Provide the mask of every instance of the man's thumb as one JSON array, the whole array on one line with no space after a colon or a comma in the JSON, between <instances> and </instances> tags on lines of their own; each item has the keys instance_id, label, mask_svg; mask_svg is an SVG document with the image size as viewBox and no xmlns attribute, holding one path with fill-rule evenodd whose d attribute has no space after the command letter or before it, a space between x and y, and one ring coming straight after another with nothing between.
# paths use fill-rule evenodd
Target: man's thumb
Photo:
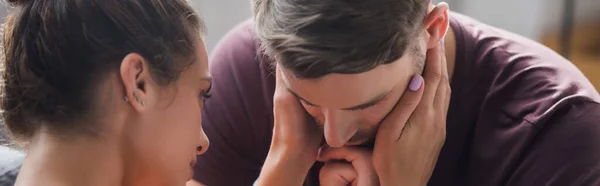
<instances>
[{"instance_id":1,"label":"man's thumb","mask_svg":"<svg viewBox=\"0 0 600 186\"><path fill-rule=\"evenodd\" d=\"M321 168L320 173L320 185L325 186L345 186L349 185L356 180L358 175L352 165L348 163L334 162L328 162Z\"/></svg>"}]
</instances>

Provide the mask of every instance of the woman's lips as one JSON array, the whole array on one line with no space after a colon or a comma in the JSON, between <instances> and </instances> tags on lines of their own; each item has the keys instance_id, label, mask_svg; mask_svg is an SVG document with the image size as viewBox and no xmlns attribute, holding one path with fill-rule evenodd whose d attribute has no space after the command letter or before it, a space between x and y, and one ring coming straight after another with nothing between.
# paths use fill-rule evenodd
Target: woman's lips
<instances>
[{"instance_id":1,"label":"woman's lips","mask_svg":"<svg viewBox=\"0 0 600 186\"><path fill-rule=\"evenodd\" d=\"M189 165L190 167L190 176L188 180L189 181L193 179L194 172L194 168L197 162L198 161L194 158L190 163Z\"/></svg>"}]
</instances>

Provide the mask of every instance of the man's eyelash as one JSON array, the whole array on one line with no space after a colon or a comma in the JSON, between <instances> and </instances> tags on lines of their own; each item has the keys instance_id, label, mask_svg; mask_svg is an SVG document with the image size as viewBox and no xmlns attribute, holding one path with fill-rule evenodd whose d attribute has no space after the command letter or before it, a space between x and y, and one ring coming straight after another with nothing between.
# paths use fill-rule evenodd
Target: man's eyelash
<instances>
[{"instance_id":1,"label":"man's eyelash","mask_svg":"<svg viewBox=\"0 0 600 186\"><path fill-rule=\"evenodd\" d=\"M362 107L350 109L347 111L360 111L374 107L380 104L386 100L388 96L386 96L380 100L376 103L368 106L366 107Z\"/></svg>"}]
</instances>

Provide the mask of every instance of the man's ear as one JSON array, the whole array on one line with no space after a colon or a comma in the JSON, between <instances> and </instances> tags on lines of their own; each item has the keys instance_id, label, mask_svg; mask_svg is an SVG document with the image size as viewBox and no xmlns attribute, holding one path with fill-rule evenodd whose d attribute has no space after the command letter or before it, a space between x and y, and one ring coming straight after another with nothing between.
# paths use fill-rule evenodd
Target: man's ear
<instances>
[{"instance_id":1,"label":"man's ear","mask_svg":"<svg viewBox=\"0 0 600 186\"><path fill-rule=\"evenodd\" d=\"M427 42L427 48L430 49L438 45L445 36L447 32L449 25L449 20L448 11L449 7L447 3L442 2L435 6L433 10L428 14L424 20L424 27L429 35Z\"/></svg>"},{"instance_id":2,"label":"man's ear","mask_svg":"<svg viewBox=\"0 0 600 186\"><path fill-rule=\"evenodd\" d=\"M151 75L148 67L147 62L142 56L136 53L130 53L125 57L121 63L120 70L120 75L124 88L127 99L136 111L141 112L143 111L145 106L148 99L148 89L149 83L151 79Z\"/></svg>"}]
</instances>

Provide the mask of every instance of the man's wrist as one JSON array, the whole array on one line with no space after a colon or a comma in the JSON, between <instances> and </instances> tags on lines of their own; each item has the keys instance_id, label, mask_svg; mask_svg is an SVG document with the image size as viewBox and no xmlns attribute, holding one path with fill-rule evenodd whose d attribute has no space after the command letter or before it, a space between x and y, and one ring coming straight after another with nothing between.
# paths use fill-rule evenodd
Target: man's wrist
<instances>
[{"instance_id":1,"label":"man's wrist","mask_svg":"<svg viewBox=\"0 0 600 186\"><path fill-rule=\"evenodd\" d=\"M428 182L421 179L422 178L419 174L403 173L395 172L391 174L387 174L390 176L383 176L379 173L380 185L383 186L393 186L397 185L410 186L426 186Z\"/></svg>"},{"instance_id":2,"label":"man's wrist","mask_svg":"<svg viewBox=\"0 0 600 186\"><path fill-rule=\"evenodd\" d=\"M302 185L308 172L314 163L316 155L312 155L301 152L295 152L291 150L277 149L272 148L267 157L261 171L259 179L255 183L255 185L265 186L276 185Z\"/></svg>"},{"instance_id":3,"label":"man's wrist","mask_svg":"<svg viewBox=\"0 0 600 186\"><path fill-rule=\"evenodd\" d=\"M290 164L294 165L298 169L304 170L308 171L312 166L315 162L318 155L318 148L309 148L305 146L295 145L289 145L285 143L278 143L281 145L273 144L270 148L266 161L271 161L276 162L279 164L283 163L286 164Z\"/></svg>"}]
</instances>

